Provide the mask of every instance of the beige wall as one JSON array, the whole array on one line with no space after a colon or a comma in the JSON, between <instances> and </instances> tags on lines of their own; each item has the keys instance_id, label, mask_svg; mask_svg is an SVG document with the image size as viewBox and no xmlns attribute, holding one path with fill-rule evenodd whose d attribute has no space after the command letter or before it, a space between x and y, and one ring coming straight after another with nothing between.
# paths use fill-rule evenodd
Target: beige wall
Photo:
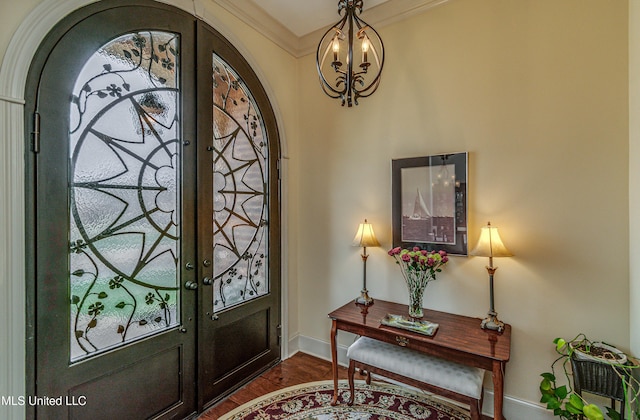
<instances>
[{"instance_id":1,"label":"beige wall","mask_svg":"<svg viewBox=\"0 0 640 420\"><path fill-rule=\"evenodd\" d=\"M339 102L319 94L312 55L301 60L301 106L300 190L299 271L301 335L327 340L330 324L325 314L359 294L362 278L359 250L350 246L357 224L366 217L372 222L383 248L370 249L368 287L373 297L405 302L408 294L392 259L385 252L391 245L390 159L468 150L470 158L469 220L471 242L476 241L480 226L489 220L500 228L503 240L516 256L496 261L496 308L501 318L513 326L512 358L506 374L506 394L538 402L539 373L547 370L554 357L551 341L558 336L571 338L578 333L629 348L628 116L627 1L578 0L454 0L407 21L380 29L388 54L380 90L353 109L341 108ZM428 285L425 306L483 318L488 308L488 283L484 258L455 257L436 282ZM351 338L343 335L339 342L348 344Z\"/></svg>"},{"instance_id":2,"label":"beige wall","mask_svg":"<svg viewBox=\"0 0 640 420\"><path fill-rule=\"evenodd\" d=\"M312 55L296 60L214 4L199 10L244 53L262 78L277 110L285 146L284 217L289 296L289 338L299 335L328 342L329 324L327 313L359 294L362 272L359 250L350 246L357 224L368 217L384 247L370 250L368 285L373 297L405 302L407 294L398 272L385 250L391 245L390 160L396 158L462 151L470 153L470 238L476 240L479 227L488 220L500 227L503 238L516 257L497 261L496 306L501 318L513 326L513 352L507 372L506 394L537 402L539 373L547 369L553 358L551 340L557 336L571 337L579 332L628 348L630 344L629 170L640 166L636 159L629 160L629 142L627 2L616 0L453 0L408 21L379 29L388 51L381 87L371 98L363 99L358 107L346 109L320 92ZM488 284L482 258L455 257L444 273L428 287L425 306L483 318L488 308ZM39 2L0 0L0 54L4 53L17 26ZM636 353L640 347L640 338L634 333ZM347 345L350 339L341 334L340 342ZM636 308L634 326L640 325ZM640 211L632 206L632 216Z\"/></svg>"}]
</instances>

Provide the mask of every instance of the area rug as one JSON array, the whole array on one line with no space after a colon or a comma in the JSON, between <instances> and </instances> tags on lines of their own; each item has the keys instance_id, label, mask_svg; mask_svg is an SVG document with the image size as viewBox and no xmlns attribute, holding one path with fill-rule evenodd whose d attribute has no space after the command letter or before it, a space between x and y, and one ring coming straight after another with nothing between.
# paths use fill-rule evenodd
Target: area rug
<instances>
[{"instance_id":1,"label":"area rug","mask_svg":"<svg viewBox=\"0 0 640 420\"><path fill-rule=\"evenodd\" d=\"M402 387L376 382L368 385L363 381L356 381L354 405L350 407L346 404L349 398L350 392L346 381L339 381L339 397L337 406L330 406L333 394L333 380L307 383L283 389L263 396L249 402L222 416L219 420L421 420L469 420L469 412L458 406L434 398L423 393L417 393Z\"/></svg>"}]
</instances>

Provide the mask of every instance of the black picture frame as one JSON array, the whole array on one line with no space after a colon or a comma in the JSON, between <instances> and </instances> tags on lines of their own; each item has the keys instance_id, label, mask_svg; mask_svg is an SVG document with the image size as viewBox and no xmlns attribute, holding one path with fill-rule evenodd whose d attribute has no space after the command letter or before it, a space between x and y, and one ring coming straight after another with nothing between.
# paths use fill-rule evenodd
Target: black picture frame
<instances>
[{"instance_id":1,"label":"black picture frame","mask_svg":"<svg viewBox=\"0 0 640 420\"><path fill-rule=\"evenodd\" d=\"M455 153L392 160L392 231L394 247L411 248L416 246L431 251L443 250L452 255L468 255L467 215L468 165L468 152Z\"/></svg>"}]
</instances>

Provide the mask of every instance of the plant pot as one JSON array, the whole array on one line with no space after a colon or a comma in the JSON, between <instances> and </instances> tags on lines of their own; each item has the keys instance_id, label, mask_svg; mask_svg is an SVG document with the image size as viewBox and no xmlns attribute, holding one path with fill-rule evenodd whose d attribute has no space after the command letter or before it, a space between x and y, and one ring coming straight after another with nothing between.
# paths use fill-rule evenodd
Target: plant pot
<instances>
[{"instance_id":1,"label":"plant pot","mask_svg":"<svg viewBox=\"0 0 640 420\"><path fill-rule=\"evenodd\" d=\"M591 346L592 352L588 353L579 348L584 342L571 342L569 344L573 350L573 355L577 360L588 361L611 364L619 364L624 365L627 361L627 356L620 350L613 346L599 342L592 343ZM593 351L594 348L598 348L598 350Z\"/></svg>"}]
</instances>

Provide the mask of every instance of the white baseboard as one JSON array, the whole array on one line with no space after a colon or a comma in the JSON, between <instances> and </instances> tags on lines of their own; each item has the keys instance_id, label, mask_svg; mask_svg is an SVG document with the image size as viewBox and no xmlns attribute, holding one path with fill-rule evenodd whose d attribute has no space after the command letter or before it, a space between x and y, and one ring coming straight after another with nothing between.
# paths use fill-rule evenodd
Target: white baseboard
<instances>
[{"instance_id":1,"label":"white baseboard","mask_svg":"<svg viewBox=\"0 0 640 420\"><path fill-rule=\"evenodd\" d=\"M504 416L508 419L549 420L554 419L553 414L537 404L511 396L505 394L504 399ZM330 343L324 341L309 337L298 335L290 340L289 344L290 356L299 351L327 360L331 360ZM485 389L483 409L483 414L492 417L493 415L493 391ZM348 366L348 361L346 356L347 346L338 344L338 363L343 366Z\"/></svg>"}]
</instances>

